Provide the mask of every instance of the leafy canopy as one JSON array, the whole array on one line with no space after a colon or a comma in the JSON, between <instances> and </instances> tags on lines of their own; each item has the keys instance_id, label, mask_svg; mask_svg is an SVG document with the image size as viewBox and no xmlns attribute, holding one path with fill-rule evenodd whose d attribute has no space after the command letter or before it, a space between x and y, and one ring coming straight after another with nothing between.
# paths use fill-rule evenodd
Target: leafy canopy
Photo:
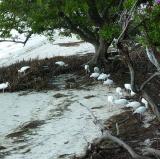
<instances>
[{"instance_id":1,"label":"leafy canopy","mask_svg":"<svg viewBox=\"0 0 160 159\"><path fill-rule=\"evenodd\" d=\"M139 38L140 42L144 45L146 45L150 46L155 47L160 51L160 4L159 4L154 1L148 1L151 3L146 4L146 6L143 10L143 12L139 12L137 15L136 22L141 24L140 28L139 28L141 32L141 36Z\"/></svg>"},{"instance_id":2,"label":"leafy canopy","mask_svg":"<svg viewBox=\"0 0 160 159\"><path fill-rule=\"evenodd\" d=\"M0 36L5 38L10 36L10 30L15 29L20 33L46 34L51 37L53 34L55 29L59 29L63 35L69 35L73 33L77 34L83 39L94 44L99 44L99 37L105 38L106 40L110 41L121 31L118 25L118 21L120 17L120 14L124 8L125 5L122 3L126 3L126 0L118 1L120 0L2 0L0 4Z\"/></svg>"}]
</instances>

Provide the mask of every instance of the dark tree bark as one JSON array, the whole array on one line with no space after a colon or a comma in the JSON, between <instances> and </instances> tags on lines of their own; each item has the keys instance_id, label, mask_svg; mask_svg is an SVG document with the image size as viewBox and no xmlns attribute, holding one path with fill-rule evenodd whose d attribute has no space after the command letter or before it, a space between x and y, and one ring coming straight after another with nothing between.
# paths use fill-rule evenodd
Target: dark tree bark
<instances>
[{"instance_id":1,"label":"dark tree bark","mask_svg":"<svg viewBox=\"0 0 160 159\"><path fill-rule=\"evenodd\" d=\"M91 68L95 66L99 66L101 68L106 66L104 65L108 62L107 61L108 56L107 51L110 44L111 43L106 41L102 38L100 38L99 43L99 45L94 45L95 47L95 53L93 57L88 63L89 64Z\"/></svg>"},{"instance_id":2,"label":"dark tree bark","mask_svg":"<svg viewBox=\"0 0 160 159\"><path fill-rule=\"evenodd\" d=\"M95 48L95 53L93 56L93 58L87 63L89 64L91 69L95 66L101 67L99 68L105 67L105 65L107 61L108 56L107 52L108 48L111 43L111 41L109 42L102 38L102 36L101 38L97 32L93 32L86 27L84 26L80 26L76 23L73 22L65 13L61 12L60 13L61 18L63 18L66 24L66 26L64 26L72 31L72 33L78 34L83 40L92 44ZM89 13L88 13L90 18L96 26L101 27L103 26L104 22L100 15L96 6L96 1L94 0L87 0L87 2L89 9Z\"/></svg>"},{"instance_id":3,"label":"dark tree bark","mask_svg":"<svg viewBox=\"0 0 160 159\"><path fill-rule=\"evenodd\" d=\"M89 10L88 8L88 14L90 18L95 25L100 27L104 25L104 23L105 23L103 19L100 15L97 8L96 3L96 1L94 0L88 0L86 1L88 5Z\"/></svg>"}]
</instances>

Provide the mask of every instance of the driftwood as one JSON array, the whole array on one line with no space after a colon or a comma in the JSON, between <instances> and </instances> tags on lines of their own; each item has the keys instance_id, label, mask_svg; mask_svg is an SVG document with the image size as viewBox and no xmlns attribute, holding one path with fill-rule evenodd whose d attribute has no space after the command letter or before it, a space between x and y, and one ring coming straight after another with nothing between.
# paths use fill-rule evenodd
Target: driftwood
<instances>
[{"instance_id":1,"label":"driftwood","mask_svg":"<svg viewBox=\"0 0 160 159\"><path fill-rule=\"evenodd\" d=\"M117 137L112 135L107 129L106 131L103 125L97 118L93 113L91 109L83 104L79 102L79 104L87 109L91 114L94 120L95 121L93 121L96 126L98 126L98 127L101 131L102 132L102 136L94 142L96 143L94 144L97 144L107 139L111 140L116 143L123 147L124 149L128 151L128 152L131 156L134 159L151 159L150 157L138 155L129 145L122 140Z\"/></svg>"}]
</instances>

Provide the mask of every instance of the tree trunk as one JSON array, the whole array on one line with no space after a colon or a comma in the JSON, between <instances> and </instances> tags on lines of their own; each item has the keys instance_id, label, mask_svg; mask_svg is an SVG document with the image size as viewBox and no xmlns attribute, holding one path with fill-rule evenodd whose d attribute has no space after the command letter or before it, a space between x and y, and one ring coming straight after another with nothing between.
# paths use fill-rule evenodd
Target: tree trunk
<instances>
[{"instance_id":1,"label":"tree trunk","mask_svg":"<svg viewBox=\"0 0 160 159\"><path fill-rule=\"evenodd\" d=\"M110 44L110 43L105 41L104 39L100 38L99 42L99 46L95 45L95 53L93 57L92 58L88 63L92 69L94 66L97 66L101 68L104 67L107 61L108 56L107 53L108 48Z\"/></svg>"},{"instance_id":2,"label":"tree trunk","mask_svg":"<svg viewBox=\"0 0 160 159\"><path fill-rule=\"evenodd\" d=\"M123 46L123 45L120 41L117 45L121 53L121 54L123 57L124 62L126 63L129 69L130 73L130 81L131 87L134 92L138 93L138 92L135 82L135 72L132 61L130 58L129 53L128 47Z\"/></svg>"}]
</instances>

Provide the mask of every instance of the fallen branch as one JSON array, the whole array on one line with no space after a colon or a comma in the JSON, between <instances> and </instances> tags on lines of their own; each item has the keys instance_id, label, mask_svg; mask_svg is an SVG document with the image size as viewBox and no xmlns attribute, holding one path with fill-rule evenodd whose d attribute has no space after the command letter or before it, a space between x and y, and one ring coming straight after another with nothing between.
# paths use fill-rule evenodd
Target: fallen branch
<instances>
[{"instance_id":1,"label":"fallen branch","mask_svg":"<svg viewBox=\"0 0 160 159\"><path fill-rule=\"evenodd\" d=\"M103 125L97 118L93 113L91 109L83 104L79 102L79 104L87 109L91 114L95 121L94 124L98 126L102 132L103 129L103 132L102 137L96 140L95 143L96 144L100 143L100 142L105 140L108 139L113 140L111 141L115 142L121 146L126 150L127 150L129 154L130 154L133 159L150 159L149 157L143 156L138 155L131 147L122 140L115 136L111 135L111 134L107 129L106 131Z\"/></svg>"}]
</instances>

